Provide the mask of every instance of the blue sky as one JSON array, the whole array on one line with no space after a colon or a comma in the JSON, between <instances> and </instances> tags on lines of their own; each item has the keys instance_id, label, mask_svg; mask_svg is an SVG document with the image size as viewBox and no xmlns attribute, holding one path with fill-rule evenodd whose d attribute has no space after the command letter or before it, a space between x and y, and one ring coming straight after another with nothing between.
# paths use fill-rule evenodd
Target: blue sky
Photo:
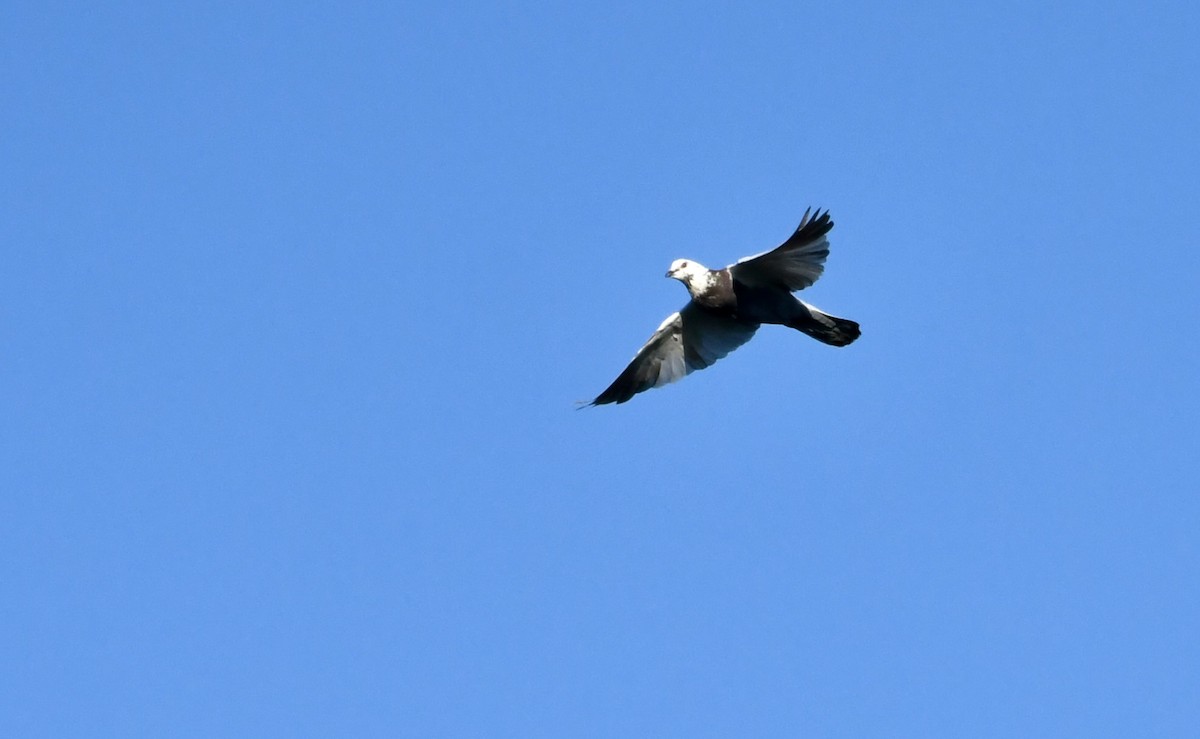
<instances>
[{"instance_id":1,"label":"blue sky","mask_svg":"<svg viewBox=\"0 0 1200 739\"><path fill-rule=\"evenodd\" d=\"M0 287L0 734L7 736L692 736L1192 736L1200 722L1200 402L1196 239L1200 173L1200 13L1192 3L861 4L345 4L9 3L0 12L0 240L5 258ZM831 209L835 223L826 275L802 297L864 326L860 342L838 350L775 327L712 368L618 407L574 410L605 387L685 292L662 274L677 256L719 266L781 242L809 204Z\"/></svg>"}]
</instances>

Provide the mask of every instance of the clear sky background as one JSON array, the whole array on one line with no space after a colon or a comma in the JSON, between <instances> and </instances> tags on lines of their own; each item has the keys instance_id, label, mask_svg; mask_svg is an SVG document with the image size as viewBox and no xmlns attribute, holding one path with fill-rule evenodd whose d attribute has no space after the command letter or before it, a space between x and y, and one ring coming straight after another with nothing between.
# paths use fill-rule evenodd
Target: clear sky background
<instances>
[{"instance_id":1,"label":"clear sky background","mask_svg":"<svg viewBox=\"0 0 1200 739\"><path fill-rule=\"evenodd\" d=\"M11 737L1194 736L1200 723L1200 307L1196 291L1200 193L1200 10L1186 1L1109 3L102 3L7 2L0 11L0 735ZM575 410L602 390L686 292L662 273L677 256L719 266L781 242L810 205L831 208L835 224L825 276L801 297L864 326L860 342L838 350L775 326L712 368L618 406Z\"/></svg>"}]
</instances>

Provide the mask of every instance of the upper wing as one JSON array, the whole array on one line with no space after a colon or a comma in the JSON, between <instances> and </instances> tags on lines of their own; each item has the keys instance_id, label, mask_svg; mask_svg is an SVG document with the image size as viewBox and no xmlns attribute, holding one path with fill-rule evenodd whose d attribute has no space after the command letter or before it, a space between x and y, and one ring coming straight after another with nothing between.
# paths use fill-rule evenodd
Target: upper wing
<instances>
[{"instance_id":1,"label":"upper wing","mask_svg":"<svg viewBox=\"0 0 1200 739\"><path fill-rule=\"evenodd\" d=\"M706 368L749 340L758 328L758 324L741 322L727 317L715 316L694 303L689 302L682 310L668 317L613 383L589 405L626 402L636 394L651 388L675 382L695 370Z\"/></svg>"},{"instance_id":2,"label":"upper wing","mask_svg":"<svg viewBox=\"0 0 1200 739\"><path fill-rule=\"evenodd\" d=\"M829 253L827 234L833 226L828 210L822 213L819 209L811 216L808 209L793 235L785 242L773 250L739 260L729 268L734 278L746 284L782 286L791 291L797 291L812 285L823 273L824 263Z\"/></svg>"}]
</instances>

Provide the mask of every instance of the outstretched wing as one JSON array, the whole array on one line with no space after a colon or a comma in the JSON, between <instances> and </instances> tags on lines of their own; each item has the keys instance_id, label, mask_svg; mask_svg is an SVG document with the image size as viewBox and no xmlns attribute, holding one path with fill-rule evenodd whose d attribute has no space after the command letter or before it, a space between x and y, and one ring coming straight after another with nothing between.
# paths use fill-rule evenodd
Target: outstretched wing
<instances>
[{"instance_id":1,"label":"outstretched wing","mask_svg":"<svg viewBox=\"0 0 1200 739\"><path fill-rule=\"evenodd\" d=\"M758 328L758 324L738 321L732 318L714 315L690 301L682 310L668 317L613 383L588 405L624 403L640 392L677 381L693 371L707 367L748 341Z\"/></svg>"},{"instance_id":2,"label":"outstretched wing","mask_svg":"<svg viewBox=\"0 0 1200 739\"><path fill-rule=\"evenodd\" d=\"M823 273L824 263L829 253L827 234L833 226L828 210L822 213L819 209L811 214L808 209L792 237L773 250L742 259L730 266L732 276L741 282L752 285L767 285L783 287L790 291L796 291L811 286Z\"/></svg>"}]
</instances>

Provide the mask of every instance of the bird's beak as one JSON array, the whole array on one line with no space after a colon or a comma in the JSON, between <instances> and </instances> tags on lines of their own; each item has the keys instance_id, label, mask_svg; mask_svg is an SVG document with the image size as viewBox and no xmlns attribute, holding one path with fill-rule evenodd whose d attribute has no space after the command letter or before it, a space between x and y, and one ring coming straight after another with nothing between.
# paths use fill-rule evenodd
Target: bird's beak
<instances>
[{"instance_id":1,"label":"bird's beak","mask_svg":"<svg viewBox=\"0 0 1200 739\"><path fill-rule=\"evenodd\" d=\"M665 277L670 278L674 276L674 272L673 270L669 270L665 273Z\"/></svg>"}]
</instances>

